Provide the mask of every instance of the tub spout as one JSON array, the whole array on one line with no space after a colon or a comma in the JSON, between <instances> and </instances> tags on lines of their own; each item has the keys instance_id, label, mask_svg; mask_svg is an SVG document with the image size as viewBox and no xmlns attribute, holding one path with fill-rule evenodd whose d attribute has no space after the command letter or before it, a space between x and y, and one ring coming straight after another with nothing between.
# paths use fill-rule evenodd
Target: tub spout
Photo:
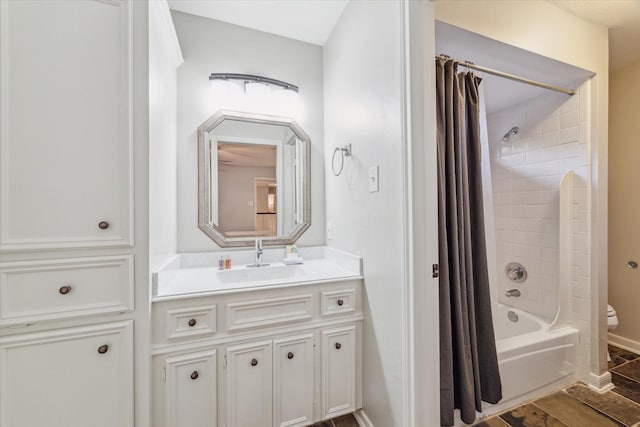
<instances>
[{"instance_id":1,"label":"tub spout","mask_svg":"<svg viewBox=\"0 0 640 427\"><path fill-rule=\"evenodd\" d=\"M505 296L510 297L520 297L521 295L521 291L518 289L511 289L507 291L506 290Z\"/></svg>"}]
</instances>

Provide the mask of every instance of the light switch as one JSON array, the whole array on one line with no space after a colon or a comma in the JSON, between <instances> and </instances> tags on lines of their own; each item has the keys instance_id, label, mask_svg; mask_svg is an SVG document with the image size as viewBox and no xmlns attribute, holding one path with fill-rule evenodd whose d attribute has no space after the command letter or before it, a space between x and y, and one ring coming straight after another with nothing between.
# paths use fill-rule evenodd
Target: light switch
<instances>
[{"instance_id":1,"label":"light switch","mask_svg":"<svg viewBox=\"0 0 640 427\"><path fill-rule=\"evenodd\" d=\"M378 192L379 190L379 166L374 166L369 168L369 187L368 185L369 192Z\"/></svg>"}]
</instances>

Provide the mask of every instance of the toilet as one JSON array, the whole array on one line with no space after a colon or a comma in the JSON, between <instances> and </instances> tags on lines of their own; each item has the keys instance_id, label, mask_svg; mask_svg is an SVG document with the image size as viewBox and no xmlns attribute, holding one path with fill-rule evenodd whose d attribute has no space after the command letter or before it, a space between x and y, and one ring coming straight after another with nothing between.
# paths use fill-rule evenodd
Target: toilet
<instances>
[{"instance_id":1,"label":"toilet","mask_svg":"<svg viewBox=\"0 0 640 427\"><path fill-rule=\"evenodd\" d=\"M608 305L607 308L607 312L608 330L609 332L615 330L618 325L618 320L616 312L614 308L610 305ZM612 360L611 359L609 352L607 352L608 356L607 362L608 361Z\"/></svg>"}]
</instances>

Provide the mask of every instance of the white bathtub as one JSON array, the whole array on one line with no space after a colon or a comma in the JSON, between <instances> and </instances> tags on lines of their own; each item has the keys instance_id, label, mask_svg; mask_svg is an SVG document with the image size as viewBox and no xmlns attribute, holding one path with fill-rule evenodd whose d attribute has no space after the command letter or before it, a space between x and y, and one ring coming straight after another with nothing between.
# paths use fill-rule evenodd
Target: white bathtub
<instances>
[{"instance_id":1,"label":"white bathtub","mask_svg":"<svg viewBox=\"0 0 640 427\"><path fill-rule=\"evenodd\" d=\"M574 382L578 340L578 330L569 327L548 332L549 325L540 318L525 312L499 303L493 312L499 366L502 381L503 399L498 405L489 405L485 413L513 404L514 399L531 397L552 385L560 386ZM513 311L518 317L517 323L508 319L508 311Z\"/></svg>"}]
</instances>

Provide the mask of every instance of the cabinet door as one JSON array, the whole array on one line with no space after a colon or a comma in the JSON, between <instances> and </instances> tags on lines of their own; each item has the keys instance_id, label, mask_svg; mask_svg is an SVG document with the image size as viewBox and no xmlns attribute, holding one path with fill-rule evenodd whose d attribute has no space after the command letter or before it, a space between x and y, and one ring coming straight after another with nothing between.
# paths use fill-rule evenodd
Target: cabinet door
<instances>
[{"instance_id":1,"label":"cabinet door","mask_svg":"<svg viewBox=\"0 0 640 427\"><path fill-rule=\"evenodd\" d=\"M343 414L352 412L356 410L356 325L324 330L322 334L322 408L323 418L331 418Z\"/></svg>"},{"instance_id":2,"label":"cabinet door","mask_svg":"<svg viewBox=\"0 0 640 427\"><path fill-rule=\"evenodd\" d=\"M288 427L309 425L313 418L313 382L314 377L313 356L313 334L305 334L303 335L274 340L274 361L273 365L274 397L274 427Z\"/></svg>"},{"instance_id":3,"label":"cabinet door","mask_svg":"<svg viewBox=\"0 0 640 427\"><path fill-rule=\"evenodd\" d=\"M255 426L272 427L272 341L259 342L227 347L227 409L228 427L250 427Z\"/></svg>"},{"instance_id":4,"label":"cabinet door","mask_svg":"<svg viewBox=\"0 0 640 427\"><path fill-rule=\"evenodd\" d=\"M130 245L132 237L132 124L131 9L129 0L95 0L75 1L49 0L45 1L0 1L1 42L0 47L0 147L1 154L0 199L0 250L20 250L98 246Z\"/></svg>"},{"instance_id":5,"label":"cabinet door","mask_svg":"<svg viewBox=\"0 0 640 427\"><path fill-rule=\"evenodd\" d=\"M165 365L167 379L166 388L167 427L215 427L217 423L217 395L216 354L215 349L167 358Z\"/></svg>"},{"instance_id":6,"label":"cabinet door","mask_svg":"<svg viewBox=\"0 0 640 427\"><path fill-rule=\"evenodd\" d=\"M105 324L5 337L0 339L0 424L4 427L94 427L133 426L133 372L132 321Z\"/></svg>"}]
</instances>

